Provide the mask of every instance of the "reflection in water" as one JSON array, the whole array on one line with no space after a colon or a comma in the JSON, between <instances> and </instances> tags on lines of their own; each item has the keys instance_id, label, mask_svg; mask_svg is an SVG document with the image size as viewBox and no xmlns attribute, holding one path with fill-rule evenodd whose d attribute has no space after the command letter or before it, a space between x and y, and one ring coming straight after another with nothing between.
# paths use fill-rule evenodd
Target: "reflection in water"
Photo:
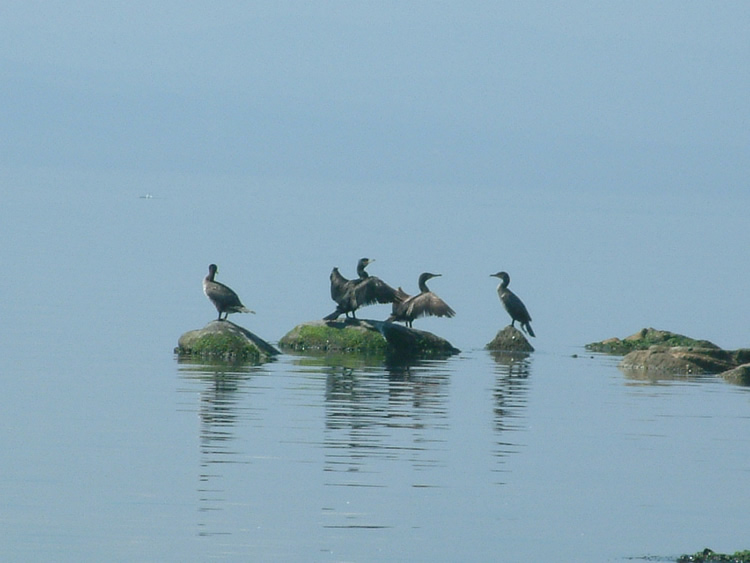
<instances>
[{"instance_id":1,"label":"reflection in water","mask_svg":"<svg viewBox=\"0 0 750 563\"><path fill-rule=\"evenodd\" d=\"M670 385L675 382L682 383L697 383L715 380L717 376L704 374L685 374L671 373L663 370L631 369L622 368L618 366L618 368L627 379L627 385L632 386L661 386Z\"/></svg>"},{"instance_id":2,"label":"reflection in water","mask_svg":"<svg viewBox=\"0 0 750 563\"><path fill-rule=\"evenodd\" d=\"M520 420L523 418L522 411L527 402L528 386L528 379L530 372L530 357L529 353L491 352L495 365L496 376L493 391L494 428L497 438L493 453L502 465L510 454L517 453L522 445L518 441L510 441L513 432L525 429L525 423ZM496 469L500 473L504 473L505 469ZM496 484L506 484L502 481Z\"/></svg>"},{"instance_id":3,"label":"reflection in water","mask_svg":"<svg viewBox=\"0 0 750 563\"><path fill-rule=\"evenodd\" d=\"M448 373L440 361L388 365L374 369L346 367L335 361L326 370L325 419L325 436L326 456L324 470L332 475L327 485L373 487L386 486L381 477L387 468L379 468L380 464L407 461L417 471L442 464L439 453L444 440L439 434L447 428L447 393Z\"/></svg>"},{"instance_id":4,"label":"reflection in water","mask_svg":"<svg viewBox=\"0 0 750 563\"><path fill-rule=\"evenodd\" d=\"M179 359L180 371L183 378L192 384L191 388L183 390L191 393L195 393L194 384L200 385L200 397L198 411L200 422L200 468L198 491L199 497L198 508L199 514L222 510L227 501L225 489L221 484L222 476L221 465L231 463L248 463L232 445L236 438L235 433L238 422L261 417L245 400L250 391L248 384L252 376L263 372L261 367L227 363L218 361L213 363L202 360ZM207 531L207 524L204 518L199 518L199 525L202 530L199 535L217 535Z\"/></svg>"}]
</instances>

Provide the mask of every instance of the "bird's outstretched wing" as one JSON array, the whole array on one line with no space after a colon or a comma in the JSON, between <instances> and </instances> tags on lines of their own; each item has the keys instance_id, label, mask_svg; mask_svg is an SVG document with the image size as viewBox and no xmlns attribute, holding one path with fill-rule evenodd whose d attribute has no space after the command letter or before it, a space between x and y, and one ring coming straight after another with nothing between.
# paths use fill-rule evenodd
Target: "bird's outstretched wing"
<instances>
[{"instance_id":1,"label":"bird's outstretched wing","mask_svg":"<svg viewBox=\"0 0 750 563\"><path fill-rule=\"evenodd\" d=\"M395 289L390 286L379 278L371 276L356 285L354 290L355 294L355 299L358 306L364 306L376 303L392 303L396 298L397 293Z\"/></svg>"},{"instance_id":2,"label":"bird's outstretched wing","mask_svg":"<svg viewBox=\"0 0 750 563\"><path fill-rule=\"evenodd\" d=\"M451 317L455 316L455 311L445 302L438 296L431 292L421 294L409 299L406 303L406 315L413 319L425 316Z\"/></svg>"},{"instance_id":3,"label":"bird's outstretched wing","mask_svg":"<svg viewBox=\"0 0 750 563\"><path fill-rule=\"evenodd\" d=\"M338 268L334 267L330 275L330 288L332 301L333 300L338 303L346 292L351 282L346 278L340 274Z\"/></svg>"}]
</instances>

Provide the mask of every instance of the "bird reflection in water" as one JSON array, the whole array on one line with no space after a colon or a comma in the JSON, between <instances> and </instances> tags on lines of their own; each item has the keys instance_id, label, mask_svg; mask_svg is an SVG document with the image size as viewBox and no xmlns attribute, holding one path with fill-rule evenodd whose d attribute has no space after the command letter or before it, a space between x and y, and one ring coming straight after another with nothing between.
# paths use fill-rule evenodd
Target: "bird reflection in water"
<instances>
[{"instance_id":1,"label":"bird reflection in water","mask_svg":"<svg viewBox=\"0 0 750 563\"><path fill-rule=\"evenodd\" d=\"M207 360L180 359L180 370L183 381L189 384L186 392L195 393L195 386L199 387L198 413L200 421L199 443L200 453L200 471L198 477L198 512L202 515L198 523L200 536L220 535L224 532L213 530L208 514L223 511L228 503L227 492L222 484L226 464L249 463L233 445L237 439L237 429L247 420L259 419L261 414L245 406L251 380L262 368L258 366L235 365L217 361L212 364Z\"/></svg>"},{"instance_id":2,"label":"bird reflection in water","mask_svg":"<svg viewBox=\"0 0 750 563\"><path fill-rule=\"evenodd\" d=\"M491 354L495 362L495 377L493 389L493 426L496 436L494 454L500 463L504 464L507 457L519 451L522 445L520 441L512 439L515 433L525 430L526 426L524 412L528 398L528 378L530 374L531 355L524 353L492 352ZM497 473L505 473L504 469L498 468ZM503 480L497 484L504 484Z\"/></svg>"},{"instance_id":3,"label":"bird reflection in water","mask_svg":"<svg viewBox=\"0 0 750 563\"><path fill-rule=\"evenodd\" d=\"M332 476L332 485L349 486L378 486L382 479L375 467L384 460L395 462L406 459L413 467L435 466L442 462L438 459L439 444L444 441L439 434L446 428L447 408L448 374L439 370L439 362L434 364L388 364L385 370L381 367L349 368L331 367L326 378L325 431L326 461L325 470L342 475Z\"/></svg>"}]
</instances>

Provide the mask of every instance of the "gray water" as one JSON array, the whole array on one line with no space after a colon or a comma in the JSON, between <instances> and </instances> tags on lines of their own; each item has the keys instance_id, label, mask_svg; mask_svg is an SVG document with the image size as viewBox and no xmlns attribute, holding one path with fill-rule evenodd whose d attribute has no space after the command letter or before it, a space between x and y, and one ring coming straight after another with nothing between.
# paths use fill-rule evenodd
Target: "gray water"
<instances>
[{"instance_id":1,"label":"gray water","mask_svg":"<svg viewBox=\"0 0 750 563\"><path fill-rule=\"evenodd\" d=\"M746 199L652 193L645 208L633 193L606 197L536 198L523 191L433 191L412 186L357 188L360 204L335 217L325 211L347 186L248 185L239 181L203 186L164 185L160 191L94 177L76 177L77 189L55 190L55 177L5 178L2 263L6 266L1 333L3 364L0 537L4 560L297 561L453 560L562 561L622 561L649 556L667 558L707 547L728 552L747 547L749 390L712 377L627 377L616 368L617 358L585 353L584 343L653 326L706 338L728 348L747 345L746 252ZM256 313L232 318L273 343L297 323L321 317L332 309L326 276L335 264L350 276L361 254L377 259L370 272L413 291L419 271L430 269L444 274L431 285L458 313L454 319L422 319L416 325L446 337L463 352L447 360L395 366L371 357L286 355L257 367L180 363L171 352L180 334L208 323L216 314L200 290L208 262L219 263L219 278L233 287ZM534 318L536 352L524 358L495 357L482 348L508 320L497 299L492 272L506 268ZM375 206L383 198L417 199L430 195L421 215ZM389 308L379 305L361 311L362 317L385 318ZM260 209L252 205L260 193L274 193Z\"/></svg>"}]
</instances>

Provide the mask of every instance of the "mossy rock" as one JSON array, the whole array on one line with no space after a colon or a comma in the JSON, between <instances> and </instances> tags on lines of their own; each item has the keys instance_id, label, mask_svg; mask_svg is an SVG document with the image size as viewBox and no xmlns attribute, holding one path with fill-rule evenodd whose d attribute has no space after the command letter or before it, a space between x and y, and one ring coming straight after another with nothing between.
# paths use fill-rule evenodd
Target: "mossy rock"
<instances>
[{"instance_id":1,"label":"mossy rock","mask_svg":"<svg viewBox=\"0 0 750 563\"><path fill-rule=\"evenodd\" d=\"M616 337L599 342L587 344L585 348L590 351L618 355L625 355L635 350L646 350L655 345L670 347L690 347L706 349L720 349L714 344L705 340L697 340L683 335L651 328L645 328L623 340Z\"/></svg>"},{"instance_id":2,"label":"mossy rock","mask_svg":"<svg viewBox=\"0 0 750 563\"><path fill-rule=\"evenodd\" d=\"M373 354L429 356L446 356L460 352L447 341L431 333L381 321L357 319L346 319L342 321L312 321L298 325L279 340L279 346L284 349L300 351L311 350L316 351L349 352Z\"/></svg>"},{"instance_id":3,"label":"mossy rock","mask_svg":"<svg viewBox=\"0 0 750 563\"><path fill-rule=\"evenodd\" d=\"M184 333L179 339L175 353L182 357L199 357L225 360L230 361L242 361L250 363L260 363L268 360L281 353L277 349L259 337L242 327L226 320L214 320L201 329L194 330Z\"/></svg>"},{"instance_id":4,"label":"mossy rock","mask_svg":"<svg viewBox=\"0 0 750 563\"><path fill-rule=\"evenodd\" d=\"M739 551L732 554L725 554L717 553L707 548L702 551L691 555L682 555L677 559L677 563L750 563L750 550Z\"/></svg>"},{"instance_id":5,"label":"mossy rock","mask_svg":"<svg viewBox=\"0 0 750 563\"><path fill-rule=\"evenodd\" d=\"M523 333L511 325L509 325L497 332L494 339L485 346L485 350L511 352L533 352L534 348Z\"/></svg>"},{"instance_id":6,"label":"mossy rock","mask_svg":"<svg viewBox=\"0 0 750 563\"><path fill-rule=\"evenodd\" d=\"M385 353L387 346L387 342L380 332L370 321L354 319L347 319L343 321L314 321L301 324L297 326L280 339L279 344L280 348L301 351L308 350L346 352L354 352Z\"/></svg>"}]
</instances>

